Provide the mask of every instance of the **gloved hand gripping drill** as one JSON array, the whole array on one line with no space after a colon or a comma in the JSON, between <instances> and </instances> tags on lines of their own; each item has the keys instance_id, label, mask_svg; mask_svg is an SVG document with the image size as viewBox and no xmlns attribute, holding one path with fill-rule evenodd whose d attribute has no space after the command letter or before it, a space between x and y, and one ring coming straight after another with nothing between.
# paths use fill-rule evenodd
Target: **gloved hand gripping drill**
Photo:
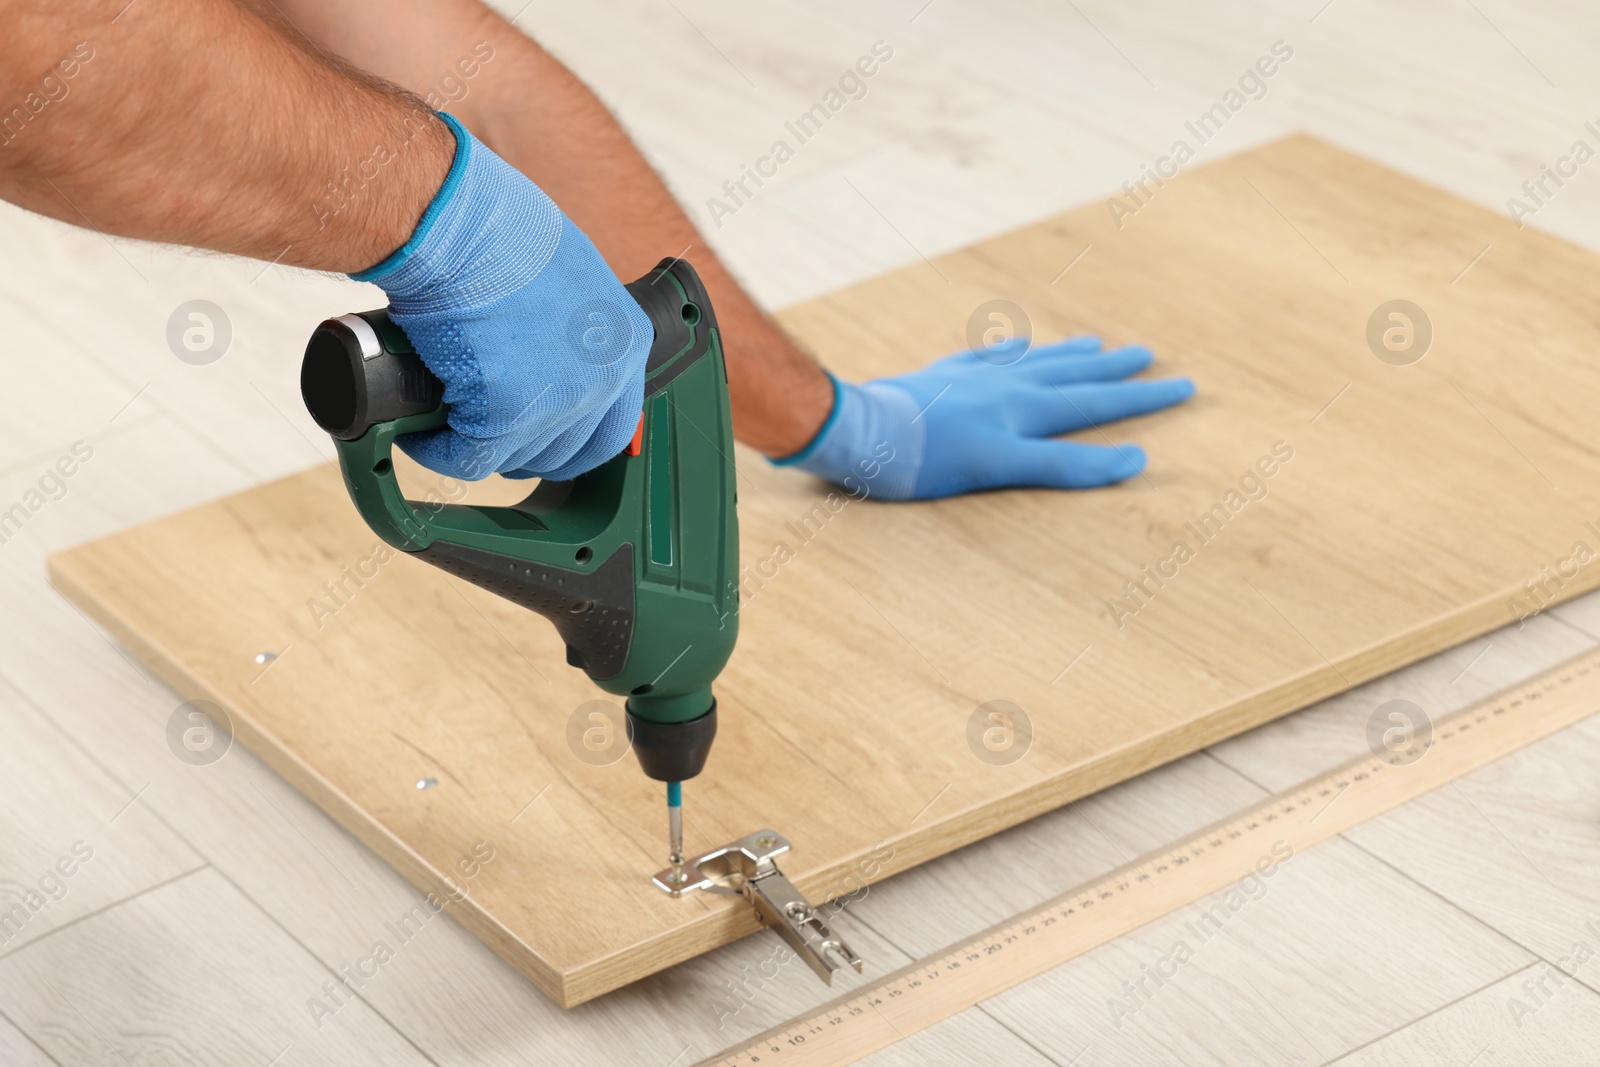
<instances>
[{"instance_id":1,"label":"gloved hand gripping drill","mask_svg":"<svg viewBox=\"0 0 1600 1067\"><path fill-rule=\"evenodd\" d=\"M732 652L737 632L737 537L731 420L721 345L709 301L692 268L672 259L624 288L587 239L538 188L445 116L459 143L453 167L410 241L381 264L355 277L379 283L390 297L389 309L327 320L312 334L302 367L302 394L315 420L334 437L346 485L363 518L387 543L549 618L567 644L567 659L605 690L626 697L631 743L647 776L667 782L673 868L682 864L680 783L703 769L717 725L711 684ZM420 511L402 497L390 456L394 444L433 469L473 480L490 474L543 479L527 499L512 507L448 506Z\"/></svg>"}]
</instances>

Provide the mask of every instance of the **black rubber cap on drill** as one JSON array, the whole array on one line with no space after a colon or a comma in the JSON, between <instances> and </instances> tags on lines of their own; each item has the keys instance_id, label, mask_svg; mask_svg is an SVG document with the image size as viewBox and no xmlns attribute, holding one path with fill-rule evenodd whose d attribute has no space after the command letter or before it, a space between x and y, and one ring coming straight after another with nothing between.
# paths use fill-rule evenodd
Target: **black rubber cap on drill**
<instances>
[{"instance_id":1,"label":"black rubber cap on drill","mask_svg":"<svg viewBox=\"0 0 1600 1067\"><path fill-rule=\"evenodd\" d=\"M685 781L698 775L704 768L716 731L716 703L713 698L710 710L695 719L677 723L661 723L637 717L629 707L627 714L628 731L632 747L645 774L652 779L665 782Z\"/></svg>"},{"instance_id":2,"label":"black rubber cap on drill","mask_svg":"<svg viewBox=\"0 0 1600 1067\"><path fill-rule=\"evenodd\" d=\"M382 317L382 311L325 320L310 337L301 367L301 391L306 407L320 427L340 440L355 440L364 435L371 426L408 415L428 413L439 407L445 387L399 337L400 346L386 343L371 321ZM396 329L385 324L385 331Z\"/></svg>"}]
</instances>

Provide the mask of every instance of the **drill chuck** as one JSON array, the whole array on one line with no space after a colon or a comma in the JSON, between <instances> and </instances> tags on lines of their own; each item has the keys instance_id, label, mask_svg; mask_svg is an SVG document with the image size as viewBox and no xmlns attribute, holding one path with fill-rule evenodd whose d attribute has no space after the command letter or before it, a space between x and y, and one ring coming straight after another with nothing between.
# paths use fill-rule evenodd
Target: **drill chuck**
<instances>
[{"instance_id":1,"label":"drill chuck","mask_svg":"<svg viewBox=\"0 0 1600 1067\"><path fill-rule=\"evenodd\" d=\"M708 710L696 718L679 722L662 722L636 714L633 707L640 698L630 698L627 708L628 731L633 750L644 773L650 778L665 782L681 782L695 777L703 770L717 730L717 714L716 701L712 699Z\"/></svg>"}]
</instances>

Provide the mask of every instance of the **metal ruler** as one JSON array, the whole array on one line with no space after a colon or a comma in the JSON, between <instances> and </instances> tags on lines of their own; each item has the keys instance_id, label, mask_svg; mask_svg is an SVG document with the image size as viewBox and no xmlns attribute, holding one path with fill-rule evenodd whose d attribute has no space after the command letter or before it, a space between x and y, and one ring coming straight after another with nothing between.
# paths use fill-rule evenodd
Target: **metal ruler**
<instances>
[{"instance_id":1,"label":"metal ruler","mask_svg":"<svg viewBox=\"0 0 1600 1067\"><path fill-rule=\"evenodd\" d=\"M1540 676L1432 724L1431 737L1418 737L1409 748L1360 758L1135 861L931 957L923 959L702 1062L717 1067L808 1067L851 1063L1169 913L1234 884L1255 871L1263 857L1281 859L1285 847L1297 852L1428 792L1600 710L1600 651L1584 654Z\"/></svg>"}]
</instances>

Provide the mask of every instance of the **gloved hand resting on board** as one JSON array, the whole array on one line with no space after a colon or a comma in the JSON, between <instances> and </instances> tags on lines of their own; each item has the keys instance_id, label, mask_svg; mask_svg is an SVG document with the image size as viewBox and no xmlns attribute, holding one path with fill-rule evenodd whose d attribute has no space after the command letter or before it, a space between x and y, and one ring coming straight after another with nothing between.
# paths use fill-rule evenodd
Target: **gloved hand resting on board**
<instances>
[{"instance_id":1,"label":"gloved hand resting on board","mask_svg":"<svg viewBox=\"0 0 1600 1067\"><path fill-rule=\"evenodd\" d=\"M949 356L916 371L857 384L836 380L833 411L812 442L799 452L774 462L794 466L851 489L868 483L871 497L889 500L927 499L1003 487L1092 488L1127 480L1145 469L1146 455L1136 444L1106 445L1053 440L1058 435L1164 409L1194 395L1190 379L1126 380L1150 366L1154 355L1141 345L1104 350L1098 338L1083 337L1032 347L1024 340Z\"/></svg>"}]
</instances>

